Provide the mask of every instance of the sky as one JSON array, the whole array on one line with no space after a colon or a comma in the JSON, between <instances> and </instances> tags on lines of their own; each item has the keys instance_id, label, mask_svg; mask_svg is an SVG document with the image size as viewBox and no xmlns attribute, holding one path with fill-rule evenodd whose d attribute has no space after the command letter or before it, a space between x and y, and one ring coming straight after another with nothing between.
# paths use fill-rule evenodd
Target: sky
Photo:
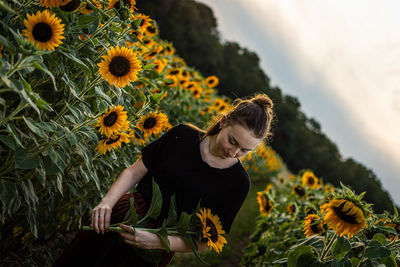
<instances>
[{"instance_id":1,"label":"sky","mask_svg":"<svg viewBox=\"0 0 400 267\"><path fill-rule=\"evenodd\" d=\"M397 190L400 186L400 64L396 64L400 59L400 17L398 13L400 2L396 1L353 0L349 1L326 0L322 1L316 0L291 1L286 0L197 0L212 8L217 21L220 36L223 41L234 41L246 48L257 53L260 58L261 67L271 80L271 84L279 86L283 93L297 97L301 104L301 110L310 118L316 119L321 125L322 130L338 147L344 158L353 158L374 172L380 180L384 189L388 191L396 204L400 204L400 195Z\"/></svg>"}]
</instances>

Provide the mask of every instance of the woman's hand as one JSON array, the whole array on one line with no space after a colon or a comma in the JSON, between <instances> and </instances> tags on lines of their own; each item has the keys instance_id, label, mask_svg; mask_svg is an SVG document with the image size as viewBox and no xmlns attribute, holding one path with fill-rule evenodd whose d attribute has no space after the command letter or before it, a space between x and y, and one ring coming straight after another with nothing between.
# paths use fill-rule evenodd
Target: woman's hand
<instances>
[{"instance_id":1,"label":"woman's hand","mask_svg":"<svg viewBox=\"0 0 400 267\"><path fill-rule=\"evenodd\" d=\"M91 227L94 227L96 233L100 233L104 234L104 232L108 232L112 210L112 207L106 202L103 201L95 207L92 212L92 218Z\"/></svg>"},{"instance_id":2,"label":"woman's hand","mask_svg":"<svg viewBox=\"0 0 400 267\"><path fill-rule=\"evenodd\" d=\"M123 239L124 239L125 243L132 245L139 248L148 249L165 249L162 243L160 238L155 234L146 231L138 230L134 229L133 227L122 224L120 224L120 227L127 232L121 232L120 234Z\"/></svg>"}]
</instances>

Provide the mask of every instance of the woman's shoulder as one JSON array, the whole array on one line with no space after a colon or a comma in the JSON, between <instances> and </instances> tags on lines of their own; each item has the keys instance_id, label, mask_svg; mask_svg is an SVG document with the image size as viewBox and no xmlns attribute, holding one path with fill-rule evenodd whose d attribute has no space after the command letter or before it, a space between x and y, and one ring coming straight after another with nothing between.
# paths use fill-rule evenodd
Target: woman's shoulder
<instances>
[{"instance_id":1,"label":"woman's shoulder","mask_svg":"<svg viewBox=\"0 0 400 267\"><path fill-rule=\"evenodd\" d=\"M204 132L204 131L191 124L178 124L169 130L169 132L173 133L174 135L183 137L187 137L191 136L192 137L196 137L201 136Z\"/></svg>"}]
</instances>

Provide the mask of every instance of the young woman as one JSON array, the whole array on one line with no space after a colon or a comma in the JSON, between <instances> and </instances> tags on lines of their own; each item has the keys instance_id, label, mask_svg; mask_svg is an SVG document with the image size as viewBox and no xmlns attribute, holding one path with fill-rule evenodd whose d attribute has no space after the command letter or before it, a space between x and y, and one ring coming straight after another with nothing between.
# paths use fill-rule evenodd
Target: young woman
<instances>
[{"instance_id":1,"label":"young woman","mask_svg":"<svg viewBox=\"0 0 400 267\"><path fill-rule=\"evenodd\" d=\"M220 218L223 230L228 233L235 217L247 195L250 185L250 179L238 159L254 149L262 140L270 136L270 127L273 116L273 104L270 98L264 94L259 94L249 99L235 101L233 108L223 114L205 131L190 125L179 125L172 128L160 138L142 149L142 157L132 165L123 171L102 200L92 211L92 225L97 233L106 234L93 237L94 233L84 233L88 238L78 238L74 242L80 244L71 247L81 247L80 251L86 251L85 255L92 254L80 246L85 242L95 251L99 253L101 258L95 261L87 259L87 264L98 266L122 266L130 264L130 266L154 266L143 261L134 254L130 246L146 249L164 249L159 237L153 233L137 230L125 225L121 225L128 233L119 233L126 244L119 243L115 239L116 233L106 233L110 224L122 221L129 208L129 196L125 194L135 185L138 192L134 194L135 204L138 213L146 214L151 198L151 183L153 178L160 188L162 194L163 202L161 213L158 219L149 223L149 226L158 227L167 216L171 196L175 195L178 212L193 213L200 199L202 207L210 208L212 212ZM174 252L190 252L192 248L179 237L175 236L167 236L173 253L166 253L158 266L165 266L172 258ZM58 260L59 264L78 255L68 251ZM198 249L203 250L208 244L200 243ZM104 238L111 235L110 240Z\"/></svg>"}]
</instances>

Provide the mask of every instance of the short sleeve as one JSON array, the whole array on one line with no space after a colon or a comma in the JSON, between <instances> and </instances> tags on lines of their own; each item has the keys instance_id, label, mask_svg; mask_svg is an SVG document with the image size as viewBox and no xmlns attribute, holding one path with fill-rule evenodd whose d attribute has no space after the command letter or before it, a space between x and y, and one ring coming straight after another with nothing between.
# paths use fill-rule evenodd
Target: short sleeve
<instances>
[{"instance_id":1,"label":"short sleeve","mask_svg":"<svg viewBox=\"0 0 400 267\"><path fill-rule=\"evenodd\" d=\"M163 158L167 156L169 148L169 146L173 140L180 130L181 126L177 125L165 133L158 139L149 144L141 149L142 155L142 160L146 168L150 170L157 168L158 164Z\"/></svg>"},{"instance_id":2,"label":"short sleeve","mask_svg":"<svg viewBox=\"0 0 400 267\"><path fill-rule=\"evenodd\" d=\"M244 178L240 186L236 189L239 189L232 195L236 196L234 197L225 198L225 201L222 201L221 205L222 204L224 208L222 212L221 213L221 220L222 226L225 232L229 233L231 229L231 227L237 214L242 206L248 194L250 187L250 181L247 175L246 174L246 178Z\"/></svg>"}]
</instances>

